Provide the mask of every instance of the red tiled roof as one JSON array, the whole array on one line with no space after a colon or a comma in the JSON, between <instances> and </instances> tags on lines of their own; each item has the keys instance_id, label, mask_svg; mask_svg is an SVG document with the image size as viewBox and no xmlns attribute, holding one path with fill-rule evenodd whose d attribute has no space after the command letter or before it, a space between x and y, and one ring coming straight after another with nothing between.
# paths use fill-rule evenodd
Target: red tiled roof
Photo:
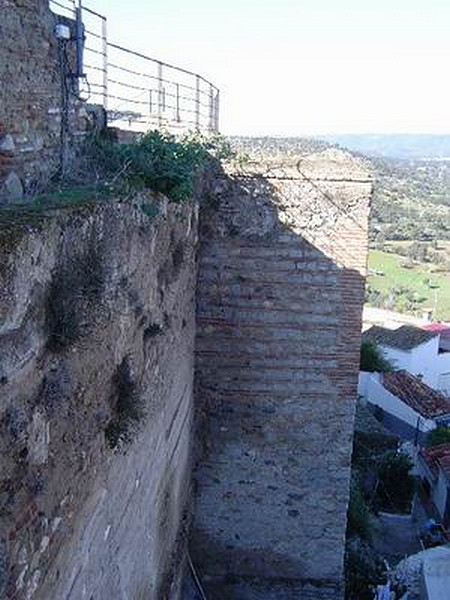
<instances>
[{"instance_id":1,"label":"red tiled roof","mask_svg":"<svg viewBox=\"0 0 450 600\"><path fill-rule=\"evenodd\" d=\"M421 328L427 331L432 332L438 333L443 337L450 337L450 324L444 323L432 323L425 325Z\"/></svg>"},{"instance_id":2,"label":"red tiled roof","mask_svg":"<svg viewBox=\"0 0 450 600\"><path fill-rule=\"evenodd\" d=\"M423 417L431 419L450 413L450 401L441 393L431 388L413 375L405 371L397 371L399 372L383 373L383 386L394 395L400 399Z\"/></svg>"},{"instance_id":3,"label":"red tiled roof","mask_svg":"<svg viewBox=\"0 0 450 600\"><path fill-rule=\"evenodd\" d=\"M422 450L421 453L433 474L437 476L438 468L441 468L446 477L450 480L450 443L445 443L431 448Z\"/></svg>"}]
</instances>

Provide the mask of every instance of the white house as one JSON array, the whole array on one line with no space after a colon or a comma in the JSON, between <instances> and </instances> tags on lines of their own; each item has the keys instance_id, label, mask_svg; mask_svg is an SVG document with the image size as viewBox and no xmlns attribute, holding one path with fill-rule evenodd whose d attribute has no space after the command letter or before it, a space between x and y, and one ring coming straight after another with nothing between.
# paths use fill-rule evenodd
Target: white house
<instances>
[{"instance_id":1,"label":"white house","mask_svg":"<svg viewBox=\"0 0 450 600\"><path fill-rule=\"evenodd\" d=\"M390 373L360 373L358 392L386 428L402 438L420 444L424 443L429 433L438 426L445 425L450 425L450 399L425 384L418 378L405 371L399 371Z\"/></svg>"},{"instance_id":2,"label":"white house","mask_svg":"<svg viewBox=\"0 0 450 600\"><path fill-rule=\"evenodd\" d=\"M423 486L426 493L432 501L436 508L440 516L443 523L446 527L450 526L450 443L445 443L435 447L421 450L418 456L418 472L422 479Z\"/></svg>"},{"instance_id":3,"label":"white house","mask_svg":"<svg viewBox=\"0 0 450 600\"><path fill-rule=\"evenodd\" d=\"M436 330L428 328L421 328L410 325L404 325L393 330L378 326L373 326L363 333L363 340L375 341L385 356L393 365L397 369L405 370L421 379L427 385L450 396L450 346L447 350L447 339L442 330Z\"/></svg>"}]
</instances>

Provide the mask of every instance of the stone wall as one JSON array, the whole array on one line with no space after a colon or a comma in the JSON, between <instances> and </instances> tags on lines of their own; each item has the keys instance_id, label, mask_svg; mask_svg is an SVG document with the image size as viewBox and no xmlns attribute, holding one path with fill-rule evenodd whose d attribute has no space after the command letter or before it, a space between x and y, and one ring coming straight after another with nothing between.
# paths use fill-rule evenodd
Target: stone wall
<instances>
[{"instance_id":1,"label":"stone wall","mask_svg":"<svg viewBox=\"0 0 450 600\"><path fill-rule=\"evenodd\" d=\"M367 227L371 181L366 164L341 151L329 149L300 156L269 157L241 172L222 173L206 196L211 206L202 215L198 292L196 390L199 413L199 434L205 449L195 471L197 493L191 552L211 598L218 600L321 599L342 598L344 544L349 487L351 449L359 363L359 351L367 246Z\"/></svg>"},{"instance_id":2,"label":"stone wall","mask_svg":"<svg viewBox=\"0 0 450 600\"><path fill-rule=\"evenodd\" d=\"M177 598L189 504L195 310L195 247L197 236L197 211L194 205L170 206L159 196L148 195L145 203L158 203L162 214L152 218L145 214L139 201L95 203L48 212L4 211L0 217L0 591L1 598L42 600L95 598L134 599Z\"/></svg>"},{"instance_id":3,"label":"stone wall","mask_svg":"<svg viewBox=\"0 0 450 600\"><path fill-rule=\"evenodd\" d=\"M21 200L22 188L28 191L40 186L58 169L60 161L61 122L64 117L62 107L62 79L58 42L54 34L55 23L62 20L50 11L47 0L0 0L0 82L0 202ZM70 94L66 118L68 122L67 147L74 149L74 142L82 136L85 128L84 107ZM73 60L74 52L73 43L69 42L66 47L70 66L74 68Z\"/></svg>"}]
</instances>

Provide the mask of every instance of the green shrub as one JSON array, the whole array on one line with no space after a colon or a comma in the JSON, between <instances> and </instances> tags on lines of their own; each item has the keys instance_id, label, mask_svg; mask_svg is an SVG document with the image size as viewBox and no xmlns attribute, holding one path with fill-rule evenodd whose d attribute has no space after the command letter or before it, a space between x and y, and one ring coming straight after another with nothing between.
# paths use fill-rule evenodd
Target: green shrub
<instances>
[{"instance_id":1,"label":"green shrub","mask_svg":"<svg viewBox=\"0 0 450 600\"><path fill-rule=\"evenodd\" d=\"M106 139L100 137L95 139L92 147L93 157L102 167L108 173L116 178L119 176L134 188L149 188L156 192L161 192L174 202L184 201L192 197L194 192L195 178L198 169L208 161L214 153L218 157L226 152L220 147L216 138L209 140L200 136L187 135L178 139L171 134L158 131L153 131L144 135L136 142L124 144L116 144Z\"/></svg>"},{"instance_id":2,"label":"green shrub","mask_svg":"<svg viewBox=\"0 0 450 600\"><path fill-rule=\"evenodd\" d=\"M352 468L357 470L359 473L366 474L370 472L375 472L386 453L397 450L398 440L394 435L388 435L380 433L368 433L355 430L354 434L353 443L352 464Z\"/></svg>"},{"instance_id":3,"label":"green shrub","mask_svg":"<svg viewBox=\"0 0 450 600\"><path fill-rule=\"evenodd\" d=\"M385 359L381 351L375 342L368 340L362 342L360 354L360 370L368 372L389 372L394 370L389 360Z\"/></svg>"},{"instance_id":4,"label":"green shrub","mask_svg":"<svg viewBox=\"0 0 450 600\"><path fill-rule=\"evenodd\" d=\"M437 446L441 444L450 443L450 427L440 426L433 430L430 434L428 438L427 445L429 447L433 447Z\"/></svg>"},{"instance_id":5,"label":"green shrub","mask_svg":"<svg viewBox=\"0 0 450 600\"><path fill-rule=\"evenodd\" d=\"M385 455L380 464L378 470L379 483L377 489L377 500L381 508L395 512L409 512L413 495L415 490L415 481L411 473L413 465L409 457L404 454L395 452L390 452Z\"/></svg>"}]
</instances>

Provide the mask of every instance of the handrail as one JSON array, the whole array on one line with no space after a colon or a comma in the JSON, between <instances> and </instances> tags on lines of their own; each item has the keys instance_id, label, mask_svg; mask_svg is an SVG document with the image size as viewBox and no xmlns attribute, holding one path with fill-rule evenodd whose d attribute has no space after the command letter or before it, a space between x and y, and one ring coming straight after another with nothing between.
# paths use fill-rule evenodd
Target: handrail
<instances>
[{"instance_id":1,"label":"handrail","mask_svg":"<svg viewBox=\"0 0 450 600\"><path fill-rule=\"evenodd\" d=\"M161 64L165 67L170 68L189 75L196 77L198 77L207 84L212 86L216 90L218 91L218 88L208 80L201 75L181 67L175 66L171 64L145 55L138 52L127 49L119 45L109 42L108 41L108 46L136 56L145 60L151 61L156 63Z\"/></svg>"},{"instance_id":2,"label":"handrail","mask_svg":"<svg viewBox=\"0 0 450 600\"><path fill-rule=\"evenodd\" d=\"M88 61L84 62L83 69L85 80L80 82L81 95L86 102L100 104L105 110L109 121L114 122L121 128L143 131L152 128L163 127L168 129L193 128L198 130L219 131L219 89L202 75L193 71L146 55L109 41L107 33L107 18L84 4L83 0L49 0L49 4L54 12L68 14L72 17L81 14L84 27L84 49L88 54ZM170 69L170 77L165 75ZM188 115L194 115L193 121Z\"/></svg>"},{"instance_id":3,"label":"handrail","mask_svg":"<svg viewBox=\"0 0 450 600\"><path fill-rule=\"evenodd\" d=\"M49 0L49 7L54 11L52 12L58 13L58 9L62 9L64 16L68 13L70 17L74 17L76 8L75 0Z\"/></svg>"}]
</instances>

